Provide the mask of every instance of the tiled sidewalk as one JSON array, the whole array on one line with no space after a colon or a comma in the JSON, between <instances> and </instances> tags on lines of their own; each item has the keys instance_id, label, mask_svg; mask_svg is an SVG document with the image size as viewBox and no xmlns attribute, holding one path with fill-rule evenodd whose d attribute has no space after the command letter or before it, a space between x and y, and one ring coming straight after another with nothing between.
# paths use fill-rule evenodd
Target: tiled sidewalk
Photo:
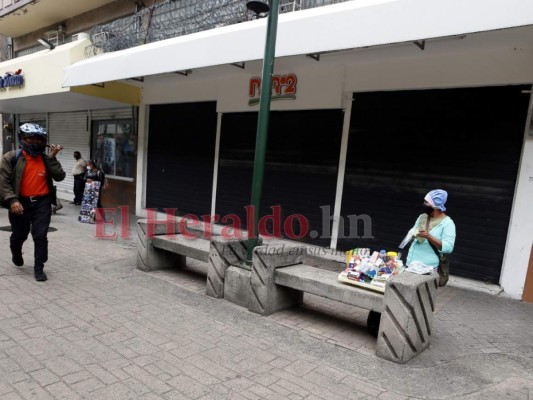
<instances>
[{"instance_id":1,"label":"tiled sidewalk","mask_svg":"<svg viewBox=\"0 0 533 400\"><path fill-rule=\"evenodd\" d=\"M12 266L8 246L9 232L0 230L0 378L1 399L247 399L490 399L533 399L533 305L449 286L439 293L432 346L403 367L374 357L375 340L365 332L366 311L307 295L303 307L284 311L265 318L227 302L206 296L202 265L193 265L193 271L145 273L135 269L135 248L132 239L101 240L94 238L94 226L76 223L77 208L67 205L53 218L52 226L58 230L50 233L50 260L45 267L50 280L44 283L34 282L31 269L32 239L25 244L26 267L19 268ZM8 226L6 210L0 210L0 227Z\"/></svg>"}]
</instances>

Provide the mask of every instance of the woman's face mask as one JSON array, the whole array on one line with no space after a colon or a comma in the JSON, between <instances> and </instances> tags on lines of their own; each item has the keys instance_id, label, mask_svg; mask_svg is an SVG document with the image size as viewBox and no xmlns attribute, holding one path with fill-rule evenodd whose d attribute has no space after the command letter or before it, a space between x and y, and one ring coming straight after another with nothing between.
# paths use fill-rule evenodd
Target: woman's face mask
<instances>
[{"instance_id":1,"label":"woman's face mask","mask_svg":"<svg viewBox=\"0 0 533 400\"><path fill-rule=\"evenodd\" d=\"M424 203L423 208L424 211L422 211L428 215L432 215L431 214L434 210L434 208Z\"/></svg>"}]
</instances>

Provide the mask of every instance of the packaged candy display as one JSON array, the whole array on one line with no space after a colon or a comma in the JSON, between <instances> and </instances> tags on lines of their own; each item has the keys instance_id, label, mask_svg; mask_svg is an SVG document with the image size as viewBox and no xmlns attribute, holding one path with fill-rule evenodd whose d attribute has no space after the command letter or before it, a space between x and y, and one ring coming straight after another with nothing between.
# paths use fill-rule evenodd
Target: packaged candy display
<instances>
[{"instance_id":1,"label":"packaged candy display","mask_svg":"<svg viewBox=\"0 0 533 400\"><path fill-rule=\"evenodd\" d=\"M377 291L383 293L385 289L386 281L393 275L403 272L404 268L400 253L384 250L371 252L369 248L357 248L346 252L346 269L340 273L338 279L341 282Z\"/></svg>"},{"instance_id":2,"label":"packaged candy display","mask_svg":"<svg viewBox=\"0 0 533 400\"><path fill-rule=\"evenodd\" d=\"M86 183L84 192L79 216L78 221L82 223L87 223L94 224L96 219L96 211L100 189L100 181L94 181Z\"/></svg>"}]
</instances>

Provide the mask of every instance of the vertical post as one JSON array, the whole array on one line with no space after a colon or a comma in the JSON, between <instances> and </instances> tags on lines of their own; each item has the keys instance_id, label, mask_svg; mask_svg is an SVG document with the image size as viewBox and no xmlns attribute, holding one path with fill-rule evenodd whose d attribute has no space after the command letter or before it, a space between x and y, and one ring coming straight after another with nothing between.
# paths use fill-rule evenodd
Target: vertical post
<instances>
[{"instance_id":1,"label":"vertical post","mask_svg":"<svg viewBox=\"0 0 533 400\"><path fill-rule=\"evenodd\" d=\"M271 4L267 24L267 31L262 75L261 90L258 119L252 187L251 203L253 214L252 232L248 231L248 239L247 262L251 263L253 251L258 242L259 234L258 230L259 212L260 207L263 183L267 141L269 123L270 107L272 88L272 78L274 66L275 52L279 6L279 0L271 0Z\"/></svg>"},{"instance_id":2,"label":"vertical post","mask_svg":"<svg viewBox=\"0 0 533 400\"><path fill-rule=\"evenodd\" d=\"M219 162L220 144L221 127L222 119L222 113L218 112L217 115L216 139L215 142L214 166L213 175L212 198L211 207L211 223L213 223L216 210L216 197L217 193L218 171Z\"/></svg>"},{"instance_id":3,"label":"vertical post","mask_svg":"<svg viewBox=\"0 0 533 400\"><path fill-rule=\"evenodd\" d=\"M333 220L331 236L330 248L336 249L339 231L339 228L344 226L340 222L340 216L344 183L348 143L350 126L353 94L351 93L345 94L344 101L344 116L343 127L340 151L335 202L333 216Z\"/></svg>"}]
</instances>

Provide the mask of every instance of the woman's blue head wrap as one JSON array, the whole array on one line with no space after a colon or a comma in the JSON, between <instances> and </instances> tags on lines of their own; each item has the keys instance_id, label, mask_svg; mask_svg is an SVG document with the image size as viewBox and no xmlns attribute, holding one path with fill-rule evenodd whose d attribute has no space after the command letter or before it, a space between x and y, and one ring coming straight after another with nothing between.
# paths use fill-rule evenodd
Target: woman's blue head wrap
<instances>
[{"instance_id":1,"label":"woman's blue head wrap","mask_svg":"<svg viewBox=\"0 0 533 400\"><path fill-rule=\"evenodd\" d=\"M435 208L440 210L441 211L446 211L446 207L444 206L447 200L448 195L446 191L441 189L431 190L425 197L424 200L426 200L429 204Z\"/></svg>"}]
</instances>

